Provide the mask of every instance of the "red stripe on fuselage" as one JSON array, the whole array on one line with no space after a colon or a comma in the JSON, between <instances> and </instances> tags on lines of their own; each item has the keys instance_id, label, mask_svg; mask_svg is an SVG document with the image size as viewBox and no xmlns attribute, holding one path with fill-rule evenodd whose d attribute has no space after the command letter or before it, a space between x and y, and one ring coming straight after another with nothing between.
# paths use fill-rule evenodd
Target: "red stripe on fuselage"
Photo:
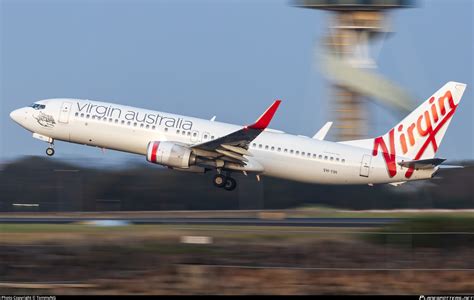
<instances>
[{"instance_id":1,"label":"red stripe on fuselage","mask_svg":"<svg viewBox=\"0 0 474 300\"><path fill-rule=\"evenodd\" d=\"M154 142L153 145L151 155L151 160L152 162L156 162L156 156L159 144L159 142Z\"/></svg>"}]
</instances>

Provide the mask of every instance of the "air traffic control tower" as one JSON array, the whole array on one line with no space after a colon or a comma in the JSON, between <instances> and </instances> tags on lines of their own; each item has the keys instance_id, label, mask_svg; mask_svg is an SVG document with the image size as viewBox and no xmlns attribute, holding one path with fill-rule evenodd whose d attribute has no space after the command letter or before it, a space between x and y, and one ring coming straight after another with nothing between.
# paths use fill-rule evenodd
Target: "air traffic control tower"
<instances>
[{"instance_id":1,"label":"air traffic control tower","mask_svg":"<svg viewBox=\"0 0 474 300\"><path fill-rule=\"evenodd\" d=\"M336 129L333 136L337 140L349 140L365 138L367 134L369 116L367 115L366 100L376 101L389 108L403 114L413 109L412 97L406 92L395 84L376 72L376 64L371 55L371 46L376 39L381 39L382 44L386 36L390 31L388 19L388 13L391 9L413 7L413 1L403 0L295 0L294 5L298 7L325 10L330 13L329 23L327 29L327 34L316 50L318 59L324 75L330 81L332 86L330 94Z\"/></svg>"}]
</instances>

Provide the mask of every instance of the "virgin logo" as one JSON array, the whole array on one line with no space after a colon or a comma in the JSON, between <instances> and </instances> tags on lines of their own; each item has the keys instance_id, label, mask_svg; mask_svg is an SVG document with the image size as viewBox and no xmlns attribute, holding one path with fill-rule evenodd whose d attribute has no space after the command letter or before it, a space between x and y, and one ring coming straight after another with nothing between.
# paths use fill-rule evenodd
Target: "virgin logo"
<instances>
[{"instance_id":1,"label":"virgin logo","mask_svg":"<svg viewBox=\"0 0 474 300\"><path fill-rule=\"evenodd\" d=\"M417 121L410 124L400 124L397 129L393 128L388 132L388 142L382 136L374 139L373 156L377 155L380 147L386 164L389 176L393 177L397 174L396 155L396 150L400 148L403 155L413 148L420 147L413 160L417 160L421 158L430 144L436 153L438 146L436 140L436 134L453 115L457 107L454 103L451 92L448 90L444 95L436 100L433 96L429 100L430 107L417 117ZM414 169L409 167L404 177L409 178L412 176ZM396 148L395 143L400 146Z\"/></svg>"}]
</instances>

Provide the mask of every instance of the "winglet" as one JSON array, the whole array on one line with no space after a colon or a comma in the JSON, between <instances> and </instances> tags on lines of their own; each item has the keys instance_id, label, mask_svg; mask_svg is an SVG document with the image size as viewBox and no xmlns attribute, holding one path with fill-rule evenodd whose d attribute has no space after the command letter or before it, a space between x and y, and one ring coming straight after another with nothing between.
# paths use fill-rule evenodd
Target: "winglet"
<instances>
[{"instance_id":1,"label":"winglet","mask_svg":"<svg viewBox=\"0 0 474 300\"><path fill-rule=\"evenodd\" d=\"M313 139L321 140L325 140L324 139L333 123L334 122L327 122L313 137Z\"/></svg>"},{"instance_id":2,"label":"winglet","mask_svg":"<svg viewBox=\"0 0 474 300\"><path fill-rule=\"evenodd\" d=\"M260 116L254 124L245 127L247 128L263 130L268 126L273 117L281 102L281 100L275 100L273 104Z\"/></svg>"}]
</instances>

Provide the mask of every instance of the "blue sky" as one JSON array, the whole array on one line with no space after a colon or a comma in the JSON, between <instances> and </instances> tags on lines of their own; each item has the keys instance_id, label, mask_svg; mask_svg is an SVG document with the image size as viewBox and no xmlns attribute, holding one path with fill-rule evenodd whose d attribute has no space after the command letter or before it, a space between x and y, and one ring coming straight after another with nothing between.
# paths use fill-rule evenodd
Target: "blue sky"
<instances>
[{"instance_id":1,"label":"blue sky","mask_svg":"<svg viewBox=\"0 0 474 300\"><path fill-rule=\"evenodd\" d=\"M238 124L252 122L276 97L284 101L272 123L273 128L296 134L313 135L331 116L327 111L330 94L328 83L320 73L318 63L314 58L314 49L324 34L329 13L292 7L288 0L254 1L142 1L83 0L79 1L14 1L0 0L1 68L0 79L0 160L15 159L22 155L44 155L45 144L32 138L30 134L9 119L9 111L41 99L59 97L71 97L107 101L205 118L217 115L218 120ZM417 8L396 10L389 15L396 33L387 37L377 58L380 72L406 88L421 102L449 80L467 83L468 88L440 148L438 156L453 159L474 159L473 83L474 61L473 2L466 0L448 1L419 1ZM65 159L88 159L115 162L130 159L130 154L109 151L104 154L94 148L57 142L56 149L57 157ZM373 105L369 109L376 117L370 121L373 135L385 133L400 117Z\"/></svg>"}]
</instances>

